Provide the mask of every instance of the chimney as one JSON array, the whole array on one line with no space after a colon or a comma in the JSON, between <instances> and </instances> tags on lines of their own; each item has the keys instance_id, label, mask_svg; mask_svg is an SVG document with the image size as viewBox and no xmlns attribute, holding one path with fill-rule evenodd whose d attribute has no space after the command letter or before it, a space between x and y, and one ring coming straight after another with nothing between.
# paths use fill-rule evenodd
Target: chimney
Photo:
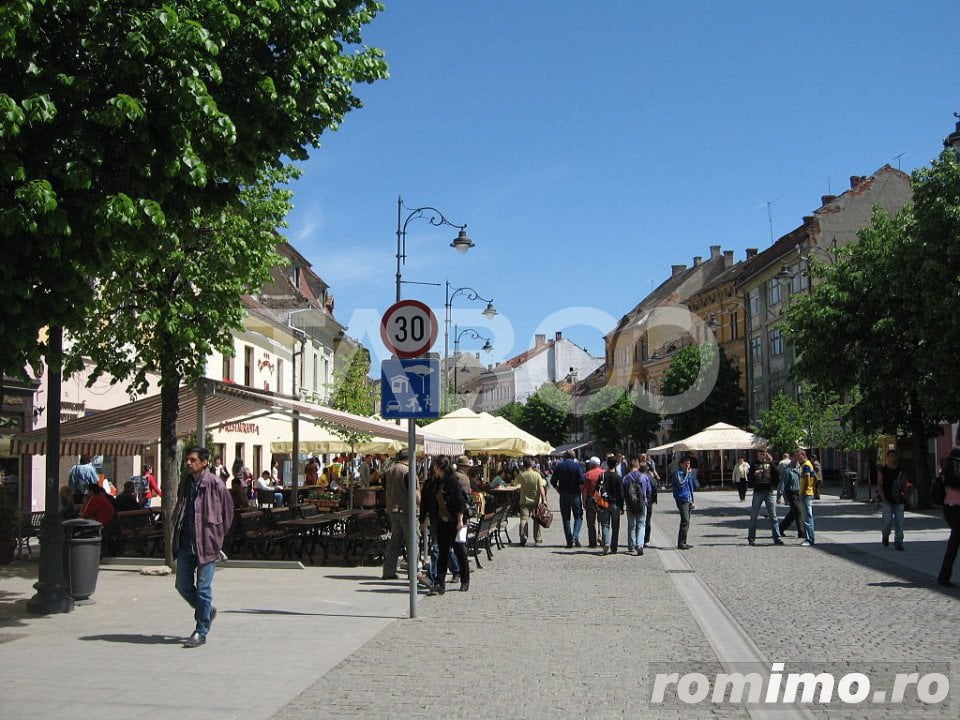
<instances>
[{"instance_id":1,"label":"chimney","mask_svg":"<svg viewBox=\"0 0 960 720\"><path fill-rule=\"evenodd\" d=\"M850 189L856 189L860 184L866 180L866 176L859 175L855 176L850 176Z\"/></svg>"},{"instance_id":2,"label":"chimney","mask_svg":"<svg viewBox=\"0 0 960 720\"><path fill-rule=\"evenodd\" d=\"M721 254L721 245L709 245L710 253L710 260L718 259Z\"/></svg>"},{"instance_id":3,"label":"chimney","mask_svg":"<svg viewBox=\"0 0 960 720\"><path fill-rule=\"evenodd\" d=\"M693 261L693 267L697 267L701 265L702 261L702 256L694 256Z\"/></svg>"},{"instance_id":4,"label":"chimney","mask_svg":"<svg viewBox=\"0 0 960 720\"><path fill-rule=\"evenodd\" d=\"M723 252L723 266L725 270L733 266L734 262L734 250L728 250Z\"/></svg>"},{"instance_id":5,"label":"chimney","mask_svg":"<svg viewBox=\"0 0 960 720\"><path fill-rule=\"evenodd\" d=\"M562 331L556 331L555 334L555 341L558 342L562 340L563 339L563 335Z\"/></svg>"},{"instance_id":6,"label":"chimney","mask_svg":"<svg viewBox=\"0 0 960 720\"><path fill-rule=\"evenodd\" d=\"M745 252L746 254L746 259L750 259L756 256L758 252L758 248L746 248Z\"/></svg>"},{"instance_id":7,"label":"chimney","mask_svg":"<svg viewBox=\"0 0 960 720\"><path fill-rule=\"evenodd\" d=\"M535 334L535 347L539 347L545 344L546 340L546 334Z\"/></svg>"},{"instance_id":8,"label":"chimney","mask_svg":"<svg viewBox=\"0 0 960 720\"><path fill-rule=\"evenodd\" d=\"M835 195L830 194L821 196L821 206L825 206L836 199L838 197Z\"/></svg>"},{"instance_id":9,"label":"chimney","mask_svg":"<svg viewBox=\"0 0 960 720\"><path fill-rule=\"evenodd\" d=\"M687 269L685 264L675 264L671 266L672 272L672 276L676 276L682 273Z\"/></svg>"}]
</instances>

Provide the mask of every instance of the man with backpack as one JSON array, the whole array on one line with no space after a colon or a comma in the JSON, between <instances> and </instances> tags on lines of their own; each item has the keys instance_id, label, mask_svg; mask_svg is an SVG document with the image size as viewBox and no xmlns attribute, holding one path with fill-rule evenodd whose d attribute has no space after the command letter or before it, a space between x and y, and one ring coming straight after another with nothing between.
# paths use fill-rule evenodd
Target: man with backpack
<instances>
[{"instance_id":1,"label":"man with backpack","mask_svg":"<svg viewBox=\"0 0 960 720\"><path fill-rule=\"evenodd\" d=\"M627 536L628 552L635 552L639 556L644 555L644 538L646 527L647 508L649 503L651 483L648 473L648 465L636 459L632 459L631 464L631 470L624 479L624 500L627 518Z\"/></svg>"}]
</instances>

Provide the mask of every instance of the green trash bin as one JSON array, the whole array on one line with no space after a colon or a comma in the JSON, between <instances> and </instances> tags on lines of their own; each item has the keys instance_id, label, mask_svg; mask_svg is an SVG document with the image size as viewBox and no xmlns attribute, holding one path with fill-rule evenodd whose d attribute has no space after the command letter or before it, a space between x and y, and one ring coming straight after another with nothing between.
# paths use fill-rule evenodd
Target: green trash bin
<instances>
[{"instance_id":1,"label":"green trash bin","mask_svg":"<svg viewBox=\"0 0 960 720\"><path fill-rule=\"evenodd\" d=\"M94 593L98 577L102 540L102 524L94 520L79 518L63 521L64 541L63 550L64 577L68 585L69 593L74 600L86 600Z\"/></svg>"}]
</instances>

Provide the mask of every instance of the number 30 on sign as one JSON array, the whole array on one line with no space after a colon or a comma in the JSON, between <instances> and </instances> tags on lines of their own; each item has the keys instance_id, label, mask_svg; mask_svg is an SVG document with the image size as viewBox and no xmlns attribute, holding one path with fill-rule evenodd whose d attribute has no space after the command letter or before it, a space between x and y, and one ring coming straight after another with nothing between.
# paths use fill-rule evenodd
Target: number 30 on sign
<instances>
[{"instance_id":1,"label":"number 30 on sign","mask_svg":"<svg viewBox=\"0 0 960 720\"><path fill-rule=\"evenodd\" d=\"M385 313L381 321L381 338L388 350L400 358L413 358L425 355L436 340L438 333L438 321L432 310L422 302L414 300L401 300L390 307Z\"/></svg>"}]
</instances>

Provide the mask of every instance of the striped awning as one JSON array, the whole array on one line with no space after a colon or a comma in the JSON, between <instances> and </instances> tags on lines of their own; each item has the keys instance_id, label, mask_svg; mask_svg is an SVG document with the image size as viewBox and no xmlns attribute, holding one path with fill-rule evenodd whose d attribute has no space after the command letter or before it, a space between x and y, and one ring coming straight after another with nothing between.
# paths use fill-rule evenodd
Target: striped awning
<instances>
[{"instance_id":1,"label":"striped awning","mask_svg":"<svg viewBox=\"0 0 960 720\"><path fill-rule=\"evenodd\" d=\"M290 397L213 380L204 380L204 398L205 427L209 430L230 421L273 415L293 416L297 412L301 418L318 421L379 437L405 442L408 436L406 427L356 415ZM77 455L81 454L127 456L145 454L147 448L159 442L161 398L155 395L126 405L98 412L93 415L61 423L60 455ZM181 387L179 393L179 411L176 424L177 437L193 436L197 431L198 395L195 387ZM460 455L465 451L461 442L416 430L416 443L428 454ZM13 435L10 447L13 454L46 455L46 429Z\"/></svg>"}]
</instances>

